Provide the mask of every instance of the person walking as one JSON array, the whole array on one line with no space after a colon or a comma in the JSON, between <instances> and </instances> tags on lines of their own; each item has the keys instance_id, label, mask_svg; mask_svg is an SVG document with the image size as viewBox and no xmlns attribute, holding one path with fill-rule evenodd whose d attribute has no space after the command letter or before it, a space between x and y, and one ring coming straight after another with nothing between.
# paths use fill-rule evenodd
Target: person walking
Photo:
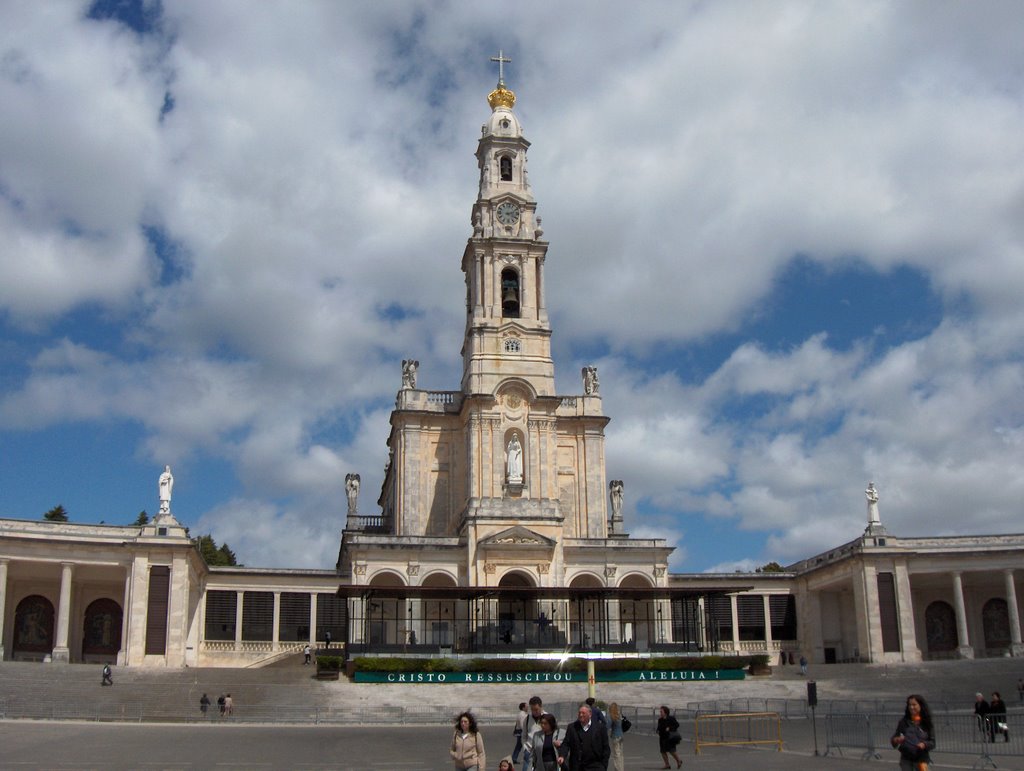
<instances>
[{"instance_id":1,"label":"person walking","mask_svg":"<svg viewBox=\"0 0 1024 771\"><path fill-rule=\"evenodd\" d=\"M989 705L981 692L977 692L975 696L974 712L978 728L984 737L989 734L989 730L988 716L989 710Z\"/></svg>"},{"instance_id":2,"label":"person walking","mask_svg":"<svg viewBox=\"0 0 1024 771\"><path fill-rule=\"evenodd\" d=\"M1007 708L998 691L992 693L989 705L988 717L989 731L989 738L994 744L997 734L1004 734L1006 742L1009 742L1009 738L1007 718Z\"/></svg>"},{"instance_id":3,"label":"person walking","mask_svg":"<svg viewBox=\"0 0 1024 771\"><path fill-rule=\"evenodd\" d=\"M304 655L304 665L309 665L311 662L311 646L307 643L304 647L303 651Z\"/></svg>"},{"instance_id":4,"label":"person walking","mask_svg":"<svg viewBox=\"0 0 1024 771\"><path fill-rule=\"evenodd\" d=\"M610 745L611 751L610 762L610 766L613 771L624 771L623 739L625 730L620 708L616 702L612 702L609 706L608 711L608 716L610 724Z\"/></svg>"},{"instance_id":5,"label":"person walking","mask_svg":"<svg viewBox=\"0 0 1024 771\"><path fill-rule=\"evenodd\" d=\"M668 757L670 754L676 762L676 767L681 768L681 760L677 753L677 748L682 739L679 733L679 724L675 717L671 715L669 707L662 705L659 710L659 717L657 725L657 732L659 739L659 748L664 764L661 768L666 769L670 768Z\"/></svg>"},{"instance_id":6,"label":"person walking","mask_svg":"<svg viewBox=\"0 0 1024 771\"><path fill-rule=\"evenodd\" d=\"M579 707L577 720L568 727L562 747L569 771L607 771L610 754L610 747L606 725L593 720L591 709L585 702Z\"/></svg>"},{"instance_id":7,"label":"person walking","mask_svg":"<svg viewBox=\"0 0 1024 771\"><path fill-rule=\"evenodd\" d=\"M224 705L224 714L229 717L233 715L233 700L231 694L227 693L224 698L225 698Z\"/></svg>"},{"instance_id":8,"label":"person walking","mask_svg":"<svg viewBox=\"0 0 1024 771\"><path fill-rule=\"evenodd\" d=\"M454 768L458 771L486 771L486 756L483 738L478 729L476 721L471 712L466 711L460 714L456 720L454 733L451 745L450 755L454 763Z\"/></svg>"},{"instance_id":9,"label":"person walking","mask_svg":"<svg viewBox=\"0 0 1024 771\"><path fill-rule=\"evenodd\" d=\"M930 750L935 748L935 737L931 714L926 701L919 695L913 694L907 697L905 712L891 738L891 745L900 752L900 771L927 771L930 767Z\"/></svg>"},{"instance_id":10,"label":"person walking","mask_svg":"<svg viewBox=\"0 0 1024 771\"><path fill-rule=\"evenodd\" d=\"M519 756L523 748L523 733L526 721L529 715L527 711L527 704L524 702L519 704L517 717L514 727L513 734L516 740L513 752L510 756L513 766L518 762Z\"/></svg>"},{"instance_id":11,"label":"person walking","mask_svg":"<svg viewBox=\"0 0 1024 771\"><path fill-rule=\"evenodd\" d=\"M532 735L533 743L531 748L532 768L536 771L559 771L565 761L565 754L562 748L564 733L558 727L556 718L552 715L545 713L541 718L539 724L541 729Z\"/></svg>"},{"instance_id":12,"label":"person walking","mask_svg":"<svg viewBox=\"0 0 1024 771\"><path fill-rule=\"evenodd\" d=\"M200 701L199 701L201 713L204 719L208 716L208 711L211 701L206 693L204 692L201 697Z\"/></svg>"},{"instance_id":13,"label":"person walking","mask_svg":"<svg viewBox=\"0 0 1024 771\"><path fill-rule=\"evenodd\" d=\"M325 650L329 650L331 644L332 638L330 630L325 631L324 640L325 638Z\"/></svg>"},{"instance_id":14,"label":"person walking","mask_svg":"<svg viewBox=\"0 0 1024 771\"><path fill-rule=\"evenodd\" d=\"M109 663L105 663L102 668L101 672L102 676L101 685L104 686L113 686L112 675L112 670Z\"/></svg>"},{"instance_id":15,"label":"person walking","mask_svg":"<svg viewBox=\"0 0 1024 771\"><path fill-rule=\"evenodd\" d=\"M522 771L527 771L532 768L531 758L534 735L541 730L541 718L549 713L544 711L541 697L534 695L529 700L529 713L524 721L523 742L524 749Z\"/></svg>"},{"instance_id":16,"label":"person walking","mask_svg":"<svg viewBox=\"0 0 1024 771\"><path fill-rule=\"evenodd\" d=\"M808 661L805 655L801 654L799 661L800 673L803 677L807 675L808 667Z\"/></svg>"},{"instance_id":17,"label":"person walking","mask_svg":"<svg viewBox=\"0 0 1024 771\"><path fill-rule=\"evenodd\" d=\"M225 713L226 705L226 699L223 693L218 697L217 701L219 712L220 717L224 717Z\"/></svg>"},{"instance_id":18,"label":"person walking","mask_svg":"<svg viewBox=\"0 0 1024 771\"><path fill-rule=\"evenodd\" d=\"M589 697L584 701L591 708L592 718L595 722L607 724L605 713L596 705L596 699L593 697Z\"/></svg>"}]
</instances>

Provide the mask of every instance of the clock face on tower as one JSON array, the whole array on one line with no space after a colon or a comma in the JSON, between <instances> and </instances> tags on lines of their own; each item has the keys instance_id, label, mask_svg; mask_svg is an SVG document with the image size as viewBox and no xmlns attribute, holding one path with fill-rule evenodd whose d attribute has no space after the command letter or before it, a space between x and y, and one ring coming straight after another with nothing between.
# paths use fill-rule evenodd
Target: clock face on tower
<instances>
[{"instance_id":1,"label":"clock face on tower","mask_svg":"<svg viewBox=\"0 0 1024 771\"><path fill-rule=\"evenodd\" d=\"M516 204L509 202L502 202L496 209L496 215L499 222L504 225L510 226L516 223L520 216L520 209Z\"/></svg>"}]
</instances>

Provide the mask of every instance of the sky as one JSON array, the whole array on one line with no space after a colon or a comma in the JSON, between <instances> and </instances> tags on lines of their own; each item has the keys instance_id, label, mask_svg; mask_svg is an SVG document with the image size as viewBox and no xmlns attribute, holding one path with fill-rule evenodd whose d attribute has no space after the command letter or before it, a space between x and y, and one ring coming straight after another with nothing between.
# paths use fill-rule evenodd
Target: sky
<instances>
[{"instance_id":1,"label":"sky","mask_svg":"<svg viewBox=\"0 0 1024 771\"><path fill-rule=\"evenodd\" d=\"M479 179L474 154L500 49L530 149L531 182L549 247L546 275L558 393L581 394L580 368L598 366L605 414L607 477L625 480L625 529L634 536L666 538L675 548L669 567L678 572L751 570L772 561L788 564L853 539L866 527L866 485L876 483L882 524L899 537L1024 532L1024 87L1023 6L1017 2L521 2L517 3L132 1L52 2L5 0L0 15L0 517L34 519L61 503L73 522L123 524L157 508L157 478L166 463L175 471L173 512L194 534L210 533L251 566L333 568L345 515L344 475L361 474L360 514L373 514L387 456L386 440L403 358L419 359L419 388L458 389L465 292L460 265Z\"/></svg>"}]
</instances>

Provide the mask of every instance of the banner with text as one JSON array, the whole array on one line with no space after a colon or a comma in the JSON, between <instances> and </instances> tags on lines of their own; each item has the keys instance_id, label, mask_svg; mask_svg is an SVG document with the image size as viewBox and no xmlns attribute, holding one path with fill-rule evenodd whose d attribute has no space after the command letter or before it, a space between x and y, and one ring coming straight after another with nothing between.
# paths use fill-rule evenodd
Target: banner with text
<instances>
[{"instance_id":1,"label":"banner with text","mask_svg":"<svg viewBox=\"0 0 1024 771\"><path fill-rule=\"evenodd\" d=\"M587 671L545 672L403 672L355 671L354 682L365 682L407 684L493 684L544 683L587 683ZM744 670L738 669L722 670L628 670L596 672L596 682L712 682L730 680L743 680L745 676Z\"/></svg>"}]
</instances>

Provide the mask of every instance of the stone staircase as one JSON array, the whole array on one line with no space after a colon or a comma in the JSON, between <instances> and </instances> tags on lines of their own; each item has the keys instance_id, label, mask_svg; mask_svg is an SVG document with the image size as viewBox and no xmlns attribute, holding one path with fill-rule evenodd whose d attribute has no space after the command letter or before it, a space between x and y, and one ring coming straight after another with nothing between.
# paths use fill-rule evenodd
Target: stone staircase
<instances>
[{"instance_id":1,"label":"stone staircase","mask_svg":"<svg viewBox=\"0 0 1024 771\"><path fill-rule=\"evenodd\" d=\"M26 662L0 662L0 716L11 718L151 721L196 721L204 719L198 707L200 698L205 691L212 703L208 719L218 719L216 701L221 693L231 693L235 704L235 716L249 720L266 720L276 722L316 722L318 713L329 711L334 697L328 684L316 681L314 666L303 666L299 655L260 669L191 668L180 670L168 670L114 667L112 687L101 686L101 666L81 664L45 664Z\"/></svg>"}]
</instances>

